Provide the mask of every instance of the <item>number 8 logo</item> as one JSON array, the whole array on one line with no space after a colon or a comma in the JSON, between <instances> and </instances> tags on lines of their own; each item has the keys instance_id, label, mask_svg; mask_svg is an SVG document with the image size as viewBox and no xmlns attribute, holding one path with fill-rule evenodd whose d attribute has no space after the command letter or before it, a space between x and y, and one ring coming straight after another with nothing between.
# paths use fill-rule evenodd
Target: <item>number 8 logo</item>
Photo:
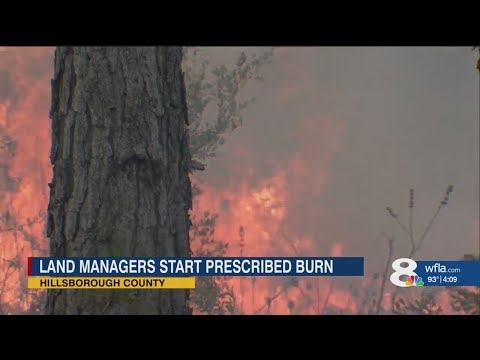
<instances>
[{"instance_id":1,"label":"number 8 logo","mask_svg":"<svg viewBox=\"0 0 480 360\"><path fill-rule=\"evenodd\" d=\"M390 277L390 281L395 285L401 287L407 287L404 281L400 280L400 277L404 275L408 276L412 276L418 275L413 271L417 268L417 264L414 260L407 258L401 258L396 260L392 263L392 267L394 271ZM402 263L406 263L408 266L403 268L401 265Z\"/></svg>"}]
</instances>

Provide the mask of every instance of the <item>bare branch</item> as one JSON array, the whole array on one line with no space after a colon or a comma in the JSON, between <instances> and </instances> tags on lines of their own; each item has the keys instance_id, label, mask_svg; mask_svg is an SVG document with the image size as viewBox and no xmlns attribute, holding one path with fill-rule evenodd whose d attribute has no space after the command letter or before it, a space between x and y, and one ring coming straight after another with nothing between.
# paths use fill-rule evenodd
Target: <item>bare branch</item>
<instances>
[{"instance_id":1,"label":"bare branch","mask_svg":"<svg viewBox=\"0 0 480 360\"><path fill-rule=\"evenodd\" d=\"M330 285L324 302L322 310L322 314L324 314L327 306L329 302L334 287L335 281L332 279L330 283Z\"/></svg>"},{"instance_id":2,"label":"bare branch","mask_svg":"<svg viewBox=\"0 0 480 360\"><path fill-rule=\"evenodd\" d=\"M270 306L272 301L276 299L282 294L283 290L279 290L278 292L271 297L267 298L264 304L259 308L255 311L254 312L255 314L259 314L260 312L268 306Z\"/></svg>"},{"instance_id":3,"label":"bare branch","mask_svg":"<svg viewBox=\"0 0 480 360\"><path fill-rule=\"evenodd\" d=\"M385 234L382 235L388 240L388 255L385 268L382 277L382 281L380 289L380 292L377 304L376 305L375 313L377 316L380 312L380 309L383 302L387 277L393 255L395 239L393 233L390 237Z\"/></svg>"},{"instance_id":4,"label":"bare branch","mask_svg":"<svg viewBox=\"0 0 480 360\"><path fill-rule=\"evenodd\" d=\"M411 244L411 249L408 258L412 258L421 248L427 235L430 231L442 208L448 205L449 197L453 190L453 186L449 184L444 194L444 197L436 209L433 215L419 239L418 241L415 241L413 230L413 218L414 196L414 190L410 188L409 217L409 230L399 221L398 217L389 206L387 210L393 219L399 224L403 231L408 232ZM392 312L397 313L399 312L394 307L399 304L395 302L399 290L397 287L392 294ZM380 292L383 302L385 280L384 278L382 281L382 287ZM386 271L384 274L385 277L391 262L391 254L389 254L389 258L387 262ZM376 310L379 311L380 304L377 304ZM405 305L405 301L401 299L403 305ZM393 240L393 238L389 238L389 242Z\"/></svg>"},{"instance_id":5,"label":"bare branch","mask_svg":"<svg viewBox=\"0 0 480 360\"><path fill-rule=\"evenodd\" d=\"M438 206L434 214L430 220L430 221L424 231L417 244L416 249L420 249L426 236L432 228L433 224L438 216L438 215L440 212L442 205ZM411 257L414 253L414 252L413 250L410 255Z\"/></svg>"},{"instance_id":6,"label":"bare branch","mask_svg":"<svg viewBox=\"0 0 480 360\"><path fill-rule=\"evenodd\" d=\"M453 191L453 186L449 185L446 190L443 199L437 207L437 208L434 214L430 220L428 224L420 238L415 248L415 250L412 249L410 256L411 257L416 251L420 249L423 244L424 240L431 229L442 208L448 205L449 197L450 195Z\"/></svg>"},{"instance_id":7,"label":"bare branch","mask_svg":"<svg viewBox=\"0 0 480 360\"><path fill-rule=\"evenodd\" d=\"M411 240L413 246L414 242L413 239L411 235L412 234L406 226L399 220L399 216L389 207L386 208L387 211L390 215L396 222L405 233Z\"/></svg>"},{"instance_id":8,"label":"bare branch","mask_svg":"<svg viewBox=\"0 0 480 360\"><path fill-rule=\"evenodd\" d=\"M409 222L408 220L409 226L409 234L412 250L415 246L414 236L413 229L413 218L414 198L414 189L410 189L409 193L410 197L409 202Z\"/></svg>"}]
</instances>

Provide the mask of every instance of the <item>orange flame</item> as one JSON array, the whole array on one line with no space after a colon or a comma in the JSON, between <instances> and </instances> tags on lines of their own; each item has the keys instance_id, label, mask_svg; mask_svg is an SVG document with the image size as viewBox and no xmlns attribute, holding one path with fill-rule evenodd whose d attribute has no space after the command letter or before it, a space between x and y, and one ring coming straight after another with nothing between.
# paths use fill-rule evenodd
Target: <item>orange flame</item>
<instances>
[{"instance_id":1,"label":"orange flame","mask_svg":"<svg viewBox=\"0 0 480 360\"><path fill-rule=\"evenodd\" d=\"M303 198L308 197L320 198L330 178L329 166L332 155L340 148L339 138L344 134L343 126L333 126L331 122L322 121L314 118L307 118L300 122L298 133L291 136L302 137L302 148L294 151L290 160L284 166L285 170L280 170L272 176L256 180L254 167L232 169L231 173L237 175L223 188L205 184L199 185L203 192L194 201L194 213L209 211L219 214L215 230L216 238L229 243L229 256L310 256L321 253L325 254L329 245L316 243L308 232L298 231L297 222L292 220L301 212L310 220L322 215L321 207L303 209ZM324 313L327 307L333 307L340 311L354 313L357 309L355 300L348 291L337 288L331 279L263 277L245 277L228 280L236 296L236 313L253 314L315 314ZM344 243L338 240L333 242L329 250L330 256L340 256L344 251ZM313 134L318 133L318 128L322 128L326 141L320 152L318 148L319 140ZM244 148L234 150L244 159L253 159L253 155ZM243 244L240 240L239 228L244 229Z\"/></svg>"},{"instance_id":2,"label":"orange flame","mask_svg":"<svg viewBox=\"0 0 480 360\"><path fill-rule=\"evenodd\" d=\"M229 244L229 256L288 256L326 254L333 256L348 255L348 247L343 240L332 239L325 244L304 228L306 222L321 218L327 211L321 203L314 207L305 205L305 198L320 200L333 174L329 170L331 157L340 150L346 128L341 123L309 117L298 122L297 131L289 135L293 139L301 139L299 147L293 149L290 158L274 175L262 177L256 174L255 157L247 148L234 145L234 155L243 161L234 163L241 165L229 169L230 180L227 186L216 186L200 183L203 193L195 198L193 213L198 214L208 211L220 214L214 235ZM47 180L51 178L51 168L49 162L50 138L50 123L48 116L50 101L50 83L53 67L53 48L2 48L0 50L0 313L18 313L28 311L35 301L36 293L26 291L26 257L46 255L46 240L43 233L48 196ZM240 314L323 314L333 310L348 313L357 313L365 296L350 289L344 289L337 280L329 278L314 278L247 277L228 280L237 297L235 313ZM290 88L281 89L277 95L281 98L301 93L304 83L293 83ZM364 278L359 280L362 289L380 287L381 279ZM382 305L389 309L392 293L388 288ZM449 309L448 298L444 292L439 300L443 309ZM243 246L240 246L240 226L244 229ZM478 234L478 222L474 231Z\"/></svg>"},{"instance_id":3,"label":"orange flame","mask_svg":"<svg viewBox=\"0 0 480 360\"><path fill-rule=\"evenodd\" d=\"M0 55L0 107L1 167L0 185L1 189L0 202L0 239L1 247L0 270L0 302L3 312L25 311L30 307L33 293L26 293L26 261L28 256L45 255L46 243L43 233L48 194L47 182L51 175L49 160L50 142L50 124L48 116L50 94L49 83L53 69L51 62L52 48L2 48Z\"/></svg>"}]
</instances>

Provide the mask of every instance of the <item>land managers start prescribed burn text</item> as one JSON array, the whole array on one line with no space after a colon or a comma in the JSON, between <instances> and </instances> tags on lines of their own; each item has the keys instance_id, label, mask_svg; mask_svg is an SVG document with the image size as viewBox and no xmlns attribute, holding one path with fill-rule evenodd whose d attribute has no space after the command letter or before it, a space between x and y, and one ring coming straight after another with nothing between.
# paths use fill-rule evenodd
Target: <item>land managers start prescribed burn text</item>
<instances>
[{"instance_id":1,"label":"land managers start prescribed burn text","mask_svg":"<svg viewBox=\"0 0 480 360\"><path fill-rule=\"evenodd\" d=\"M39 259L39 273L47 275L60 274L107 274L111 275L120 274L172 274L185 275L202 273L206 275L211 274L253 274L257 273L270 274L288 274L292 273L301 274L330 274L334 273L334 259L283 259L279 258L273 259L253 259L249 258L219 259L204 259L200 258L194 259L170 259L162 258L157 261L153 259L80 259L76 262L72 259L60 259Z\"/></svg>"}]
</instances>

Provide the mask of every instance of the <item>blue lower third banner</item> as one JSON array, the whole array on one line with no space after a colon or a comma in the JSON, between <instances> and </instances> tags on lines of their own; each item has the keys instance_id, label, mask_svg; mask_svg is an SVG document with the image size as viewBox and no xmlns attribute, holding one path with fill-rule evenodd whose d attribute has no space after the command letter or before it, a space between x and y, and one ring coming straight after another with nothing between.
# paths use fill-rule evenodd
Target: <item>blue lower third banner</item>
<instances>
[{"instance_id":1,"label":"blue lower third banner","mask_svg":"<svg viewBox=\"0 0 480 360\"><path fill-rule=\"evenodd\" d=\"M480 261L417 261L407 258L402 258L394 261L392 267L394 271L391 275L390 279L393 284L400 287L421 286L480 286Z\"/></svg>"},{"instance_id":2,"label":"blue lower third banner","mask_svg":"<svg viewBox=\"0 0 480 360\"><path fill-rule=\"evenodd\" d=\"M30 257L28 261L28 276L56 276L67 277L104 276L109 277L116 276L127 277L138 276L143 277L150 276L155 277L170 276L174 277L183 276L364 276L364 257L221 257L161 258L110 258L102 257L97 258L77 257L68 258Z\"/></svg>"}]
</instances>

